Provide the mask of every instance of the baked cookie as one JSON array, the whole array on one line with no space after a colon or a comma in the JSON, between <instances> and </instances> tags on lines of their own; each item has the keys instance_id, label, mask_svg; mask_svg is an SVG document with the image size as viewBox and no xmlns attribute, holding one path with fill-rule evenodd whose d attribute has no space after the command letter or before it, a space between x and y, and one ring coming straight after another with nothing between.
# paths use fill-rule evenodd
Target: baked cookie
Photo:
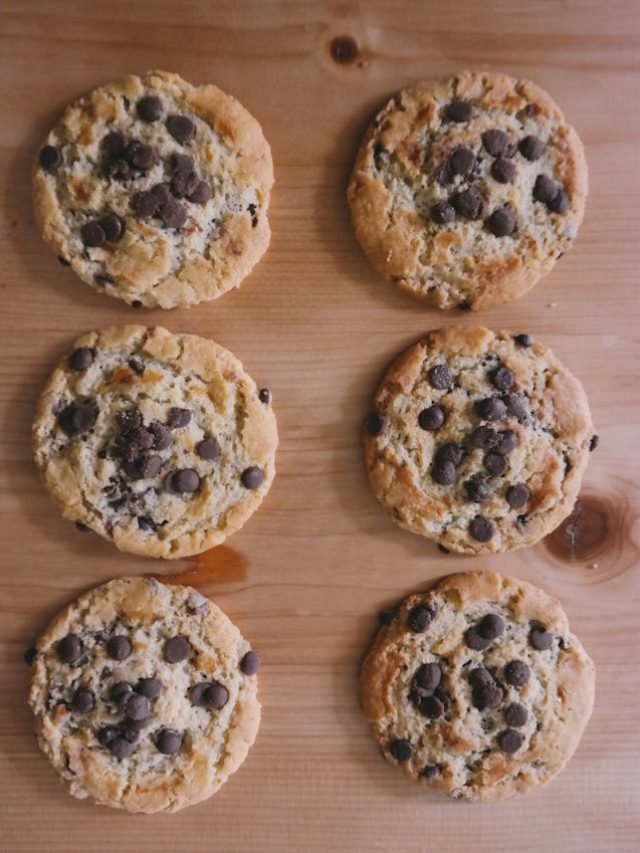
<instances>
[{"instance_id":1,"label":"baked cookie","mask_svg":"<svg viewBox=\"0 0 640 853\"><path fill-rule=\"evenodd\" d=\"M149 578L127 578L111 581L84 594L52 621L33 651L32 676L29 693L39 744L61 777L66 789L77 798L91 797L97 803L136 812L174 812L212 796L243 762L258 732L261 707L257 697L258 657L233 624L216 605L189 587L168 586Z\"/></svg>"},{"instance_id":2,"label":"baked cookie","mask_svg":"<svg viewBox=\"0 0 640 853\"><path fill-rule=\"evenodd\" d=\"M401 527L425 536L454 551L477 554L508 551L536 543L572 512L590 451L597 445L584 388L549 350L525 334L494 333L482 327L453 327L432 332L407 350L390 367L375 396L374 407L365 424L365 461L372 487L378 499Z\"/></svg>"},{"instance_id":3,"label":"baked cookie","mask_svg":"<svg viewBox=\"0 0 640 853\"><path fill-rule=\"evenodd\" d=\"M182 308L215 298L241 283L269 246L270 234L267 212L273 179L272 156L259 124L239 102L213 85L193 86L174 74L157 71L101 87L71 103L37 155L33 174L35 213L40 230L63 264L68 265L93 288L137 307Z\"/></svg>"},{"instance_id":4,"label":"baked cookie","mask_svg":"<svg viewBox=\"0 0 640 853\"><path fill-rule=\"evenodd\" d=\"M581 141L550 96L535 84L498 74L465 72L447 79L425 82L399 93L376 116L361 145L347 192L356 236L369 260L384 277L435 308L481 309L517 298L530 289L571 245L582 219L587 192L587 167Z\"/></svg>"},{"instance_id":5,"label":"baked cookie","mask_svg":"<svg viewBox=\"0 0 640 853\"><path fill-rule=\"evenodd\" d=\"M258 390L236 357L215 343L193 335L174 335L162 328L135 325L111 328L81 336L55 369L39 401L33 431L35 458L47 488L66 517L114 542L120 550L142 555L172 559L198 553L218 544L243 525L260 504L270 487L275 473L277 430L268 389Z\"/></svg>"},{"instance_id":6,"label":"baked cookie","mask_svg":"<svg viewBox=\"0 0 640 853\"><path fill-rule=\"evenodd\" d=\"M389 611L362 666L360 682L362 708L388 760L401 766L412 779L459 800L496 800L513 796L549 781L561 771L576 749L593 709L595 681L594 665L576 637L569 632L568 621L558 601L532 585L489 572L472 572L448 576L427 593L408 596L395 611Z\"/></svg>"}]
</instances>

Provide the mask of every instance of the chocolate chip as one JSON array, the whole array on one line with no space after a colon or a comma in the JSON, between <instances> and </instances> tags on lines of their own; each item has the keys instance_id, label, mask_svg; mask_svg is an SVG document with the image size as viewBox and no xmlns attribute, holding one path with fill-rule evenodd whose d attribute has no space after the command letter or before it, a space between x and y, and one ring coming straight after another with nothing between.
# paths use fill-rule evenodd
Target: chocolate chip
<instances>
[{"instance_id":1,"label":"chocolate chip","mask_svg":"<svg viewBox=\"0 0 640 853\"><path fill-rule=\"evenodd\" d=\"M514 213L507 206L494 211L486 221L486 225L489 231L497 237L511 236L516 229L516 221Z\"/></svg>"},{"instance_id":2,"label":"chocolate chip","mask_svg":"<svg viewBox=\"0 0 640 853\"><path fill-rule=\"evenodd\" d=\"M156 455L144 455L137 457L134 461L125 463L125 472L130 478L135 480L144 479L150 479L157 476L160 472L163 466L163 461L161 457Z\"/></svg>"},{"instance_id":3,"label":"chocolate chip","mask_svg":"<svg viewBox=\"0 0 640 853\"><path fill-rule=\"evenodd\" d=\"M173 199L170 199L160 207L158 212L163 224L167 228L172 228L179 229L185 224L187 217L187 212L183 205Z\"/></svg>"},{"instance_id":4,"label":"chocolate chip","mask_svg":"<svg viewBox=\"0 0 640 853\"><path fill-rule=\"evenodd\" d=\"M474 688L472 695L472 700L474 707L481 711L488 710L492 710L498 707L504 698L504 690L493 681L491 683L480 685Z\"/></svg>"},{"instance_id":5,"label":"chocolate chip","mask_svg":"<svg viewBox=\"0 0 640 853\"><path fill-rule=\"evenodd\" d=\"M207 203L211 197L212 193L211 187L206 181L200 180L195 187L195 188L188 196L188 201L199 205L203 205ZM256 221L254 219L253 225L255 228Z\"/></svg>"},{"instance_id":6,"label":"chocolate chip","mask_svg":"<svg viewBox=\"0 0 640 853\"><path fill-rule=\"evenodd\" d=\"M483 145L487 152L493 157L498 157L511 149L510 139L504 131L497 129L491 129L484 132L481 137Z\"/></svg>"},{"instance_id":7,"label":"chocolate chip","mask_svg":"<svg viewBox=\"0 0 640 853\"><path fill-rule=\"evenodd\" d=\"M130 742L134 742L138 740L140 736L140 732L151 725L153 721L151 715L140 719L134 720L127 718L121 724L121 729L123 734Z\"/></svg>"},{"instance_id":8,"label":"chocolate chip","mask_svg":"<svg viewBox=\"0 0 640 853\"><path fill-rule=\"evenodd\" d=\"M104 231L100 224L95 221L91 221L82 226L81 231L81 238L84 245L88 247L101 247L106 241L106 236Z\"/></svg>"},{"instance_id":9,"label":"chocolate chip","mask_svg":"<svg viewBox=\"0 0 640 853\"><path fill-rule=\"evenodd\" d=\"M42 148L39 154L39 162L41 167L46 171L53 173L62 165L63 159L61 151L56 146L47 145Z\"/></svg>"},{"instance_id":10,"label":"chocolate chip","mask_svg":"<svg viewBox=\"0 0 640 853\"><path fill-rule=\"evenodd\" d=\"M465 487L469 500L476 503L480 503L488 498L491 494L491 490L488 481L481 475L476 475L468 480L465 484Z\"/></svg>"},{"instance_id":11,"label":"chocolate chip","mask_svg":"<svg viewBox=\"0 0 640 853\"><path fill-rule=\"evenodd\" d=\"M530 670L526 663L520 660L513 660L506 665L504 672L506 681L513 686L520 688L527 683L530 677Z\"/></svg>"},{"instance_id":12,"label":"chocolate chip","mask_svg":"<svg viewBox=\"0 0 640 853\"><path fill-rule=\"evenodd\" d=\"M157 121L162 115L162 104L159 98L155 96L149 95L143 97L137 102L136 109L138 117L145 122L150 123Z\"/></svg>"},{"instance_id":13,"label":"chocolate chip","mask_svg":"<svg viewBox=\"0 0 640 853\"><path fill-rule=\"evenodd\" d=\"M199 183L199 178L195 171L186 171L180 170L175 173L171 182L171 191L176 198L183 198L188 196L194 192Z\"/></svg>"},{"instance_id":14,"label":"chocolate chip","mask_svg":"<svg viewBox=\"0 0 640 853\"><path fill-rule=\"evenodd\" d=\"M60 659L63 663L71 664L75 662L81 657L83 650L83 645L79 637L73 634L68 634L57 643L57 652Z\"/></svg>"},{"instance_id":15,"label":"chocolate chip","mask_svg":"<svg viewBox=\"0 0 640 853\"><path fill-rule=\"evenodd\" d=\"M429 719L437 719L444 714L444 703L436 696L426 696L421 698L417 707L422 715Z\"/></svg>"},{"instance_id":16,"label":"chocolate chip","mask_svg":"<svg viewBox=\"0 0 640 853\"><path fill-rule=\"evenodd\" d=\"M118 736L108 742L108 748L110 753L119 761L131 756L135 750L135 745L124 736Z\"/></svg>"},{"instance_id":17,"label":"chocolate chip","mask_svg":"<svg viewBox=\"0 0 640 853\"><path fill-rule=\"evenodd\" d=\"M421 689L425 691L429 694L433 693L441 682L442 675L442 671L440 667L437 663L431 662L420 666L414 676L414 684Z\"/></svg>"},{"instance_id":18,"label":"chocolate chip","mask_svg":"<svg viewBox=\"0 0 640 853\"><path fill-rule=\"evenodd\" d=\"M434 405L421 411L418 416L418 424L423 430L430 431L436 431L443 425L446 417L444 409L438 405Z\"/></svg>"},{"instance_id":19,"label":"chocolate chip","mask_svg":"<svg viewBox=\"0 0 640 853\"><path fill-rule=\"evenodd\" d=\"M432 779L436 777L440 774L440 770L439 765L435 764L427 764L420 773L420 777L427 779Z\"/></svg>"},{"instance_id":20,"label":"chocolate chip","mask_svg":"<svg viewBox=\"0 0 640 853\"><path fill-rule=\"evenodd\" d=\"M450 202L458 214L469 220L477 220L483 217L486 205L484 197L476 187L471 188L455 194L451 197Z\"/></svg>"},{"instance_id":21,"label":"chocolate chip","mask_svg":"<svg viewBox=\"0 0 640 853\"><path fill-rule=\"evenodd\" d=\"M99 729L96 734L96 738L101 745L106 746L114 740L119 734L119 730L114 726L106 726Z\"/></svg>"},{"instance_id":22,"label":"chocolate chip","mask_svg":"<svg viewBox=\"0 0 640 853\"><path fill-rule=\"evenodd\" d=\"M433 480L438 484L444 486L450 486L456 482L457 474L455 465L451 462L445 462L436 463L432 468L431 475Z\"/></svg>"},{"instance_id":23,"label":"chocolate chip","mask_svg":"<svg viewBox=\"0 0 640 853\"><path fill-rule=\"evenodd\" d=\"M508 488L506 494L506 501L512 509L517 509L525 505L530 500L530 492L526 485L522 484L516 484Z\"/></svg>"},{"instance_id":24,"label":"chocolate chip","mask_svg":"<svg viewBox=\"0 0 640 853\"><path fill-rule=\"evenodd\" d=\"M95 707L95 697L92 691L81 687L75 691L71 704L72 709L76 712L82 714L88 713Z\"/></svg>"},{"instance_id":25,"label":"chocolate chip","mask_svg":"<svg viewBox=\"0 0 640 853\"><path fill-rule=\"evenodd\" d=\"M260 667L260 658L254 651L250 650L242 657L240 664L240 669L243 674L250 676L255 675L258 671Z\"/></svg>"},{"instance_id":26,"label":"chocolate chip","mask_svg":"<svg viewBox=\"0 0 640 853\"><path fill-rule=\"evenodd\" d=\"M431 207L431 218L438 224L446 224L455 220L456 213L454 207L447 202L442 201L437 203Z\"/></svg>"},{"instance_id":27,"label":"chocolate chip","mask_svg":"<svg viewBox=\"0 0 640 853\"><path fill-rule=\"evenodd\" d=\"M494 387L503 392L509 391L513 385L514 381L513 373L507 368L503 366L500 366L493 371L490 375L490 380Z\"/></svg>"},{"instance_id":28,"label":"chocolate chip","mask_svg":"<svg viewBox=\"0 0 640 853\"><path fill-rule=\"evenodd\" d=\"M148 431L153 435L153 444L151 445L154 450L162 450L166 449L170 446L172 441L170 432L166 427L157 422L149 424Z\"/></svg>"},{"instance_id":29,"label":"chocolate chip","mask_svg":"<svg viewBox=\"0 0 640 853\"><path fill-rule=\"evenodd\" d=\"M195 134L195 125L187 116L179 115L172 115L167 118L166 124L167 130L174 139L181 144L184 144L192 139Z\"/></svg>"},{"instance_id":30,"label":"chocolate chip","mask_svg":"<svg viewBox=\"0 0 640 853\"><path fill-rule=\"evenodd\" d=\"M170 492L181 495L195 493L198 489L200 485L200 477L194 469L188 468L184 469L178 469L170 473L165 480L165 488Z\"/></svg>"},{"instance_id":31,"label":"chocolate chip","mask_svg":"<svg viewBox=\"0 0 640 853\"><path fill-rule=\"evenodd\" d=\"M495 683L495 681L489 670L483 667L478 667L470 671L468 677L470 684L474 687L480 687L489 685Z\"/></svg>"},{"instance_id":32,"label":"chocolate chip","mask_svg":"<svg viewBox=\"0 0 640 853\"><path fill-rule=\"evenodd\" d=\"M209 685L209 682L201 682L191 687L188 692L189 700L194 707L204 707L205 705L204 694Z\"/></svg>"},{"instance_id":33,"label":"chocolate chip","mask_svg":"<svg viewBox=\"0 0 640 853\"><path fill-rule=\"evenodd\" d=\"M211 438L206 438L198 443L195 448L197 454L202 460L211 461L217 459L220 453L220 448L217 442Z\"/></svg>"},{"instance_id":34,"label":"chocolate chip","mask_svg":"<svg viewBox=\"0 0 640 853\"><path fill-rule=\"evenodd\" d=\"M491 640L480 635L476 626L472 626L465 631L464 638L466 645L473 650L480 651L486 650L491 644Z\"/></svg>"},{"instance_id":35,"label":"chocolate chip","mask_svg":"<svg viewBox=\"0 0 640 853\"><path fill-rule=\"evenodd\" d=\"M112 131L103 138L101 143L104 153L108 158L113 159L122 155L126 146L126 140L124 135L118 131Z\"/></svg>"},{"instance_id":36,"label":"chocolate chip","mask_svg":"<svg viewBox=\"0 0 640 853\"><path fill-rule=\"evenodd\" d=\"M106 645L106 649L110 657L116 660L123 660L129 657L132 652L132 645L130 641L126 636L120 635L115 635L109 639Z\"/></svg>"},{"instance_id":37,"label":"chocolate chip","mask_svg":"<svg viewBox=\"0 0 640 853\"><path fill-rule=\"evenodd\" d=\"M243 486L250 490L255 490L263 483L264 479L263 471L258 466L250 466L243 471L240 478Z\"/></svg>"},{"instance_id":38,"label":"chocolate chip","mask_svg":"<svg viewBox=\"0 0 640 853\"><path fill-rule=\"evenodd\" d=\"M498 420L504 418L507 412L507 405L499 397L489 397L475 401L475 410L480 417L487 420Z\"/></svg>"},{"instance_id":39,"label":"chocolate chip","mask_svg":"<svg viewBox=\"0 0 640 853\"><path fill-rule=\"evenodd\" d=\"M501 455L507 455L514 450L518 443L517 434L511 430L505 430L499 434L494 448L495 452Z\"/></svg>"},{"instance_id":40,"label":"chocolate chip","mask_svg":"<svg viewBox=\"0 0 640 853\"><path fill-rule=\"evenodd\" d=\"M558 184L549 177L542 174L536 177L532 193L534 200L547 204L553 200L556 197L560 190Z\"/></svg>"},{"instance_id":41,"label":"chocolate chip","mask_svg":"<svg viewBox=\"0 0 640 853\"><path fill-rule=\"evenodd\" d=\"M530 348L534 342L532 338L529 334L523 333L514 336L514 341L520 346L526 348Z\"/></svg>"},{"instance_id":42,"label":"chocolate chip","mask_svg":"<svg viewBox=\"0 0 640 853\"><path fill-rule=\"evenodd\" d=\"M159 752L166 755L174 755L179 751L182 745L182 736L175 730L167 728L163 728L158 733L155 740L156 746Z\"/></svg>"},{"instance_id":43,"label":"chocolate chip","mask_svg":"<svg viewBox=\"0 0 640 853\"><path fill-rule=\"evenodd\" d=\"M521 140L518 146L521 154L529 161L536 161L541 157L545 147L544 143L537 137L532 135L528 135Z\"/></svg>"},{"instance_id":44,"label":"chocolate chip","mask_svg":"<svg viewBox=\"0 0 640 853\"><path fill-rule=\"evenodd\" d=\"M434 619L435 615L433 608L425 604L418 604L409 611L407 619L408 629L414 633L420 633L424 632Z\"/></svg>"},{"instance_id":45,"label":"chocolate chip","mask_svg":"<svg viewBox=\"0 0 640 853\"><path fill-rule=\"evenodd\" d=\"M188 409L173 407L169 409L169 412L167 423L171 429L180 428L187 426L191 420L191 411Z\"/></svg>"},{"instance_id":46,"label":"chocolate chip","mask_svg":"<svg viewBox=\"0 0 640 853\"><path fill-rule=\"evenodd\" d=\"M593 452L598 446L600 441L600 439L599 435L595 434L591 437L591 438L589 446L589 452Z\"/></svg>"},{"instance_id":47,"label":"chocolate chip","mask_svg":"<svg viewBox=\"0 0 640 853\"><path fill-rule=\"evenodd\" d=\"M458 123L466 123L471 119L472 113L472 107L470 102L461 100L453 100L447 106L445 114L448 120Z\"/></svg>"},{"instance_id":48,"label":"chocolate chip","mask_svg":"<svg viewBox=\"0 0 640 853\"><path fill-rule=\"evenodd\" d=\"M486 426L480 426L474 430L471 436L471 443L474 447L482 449L491 449L498 443L499 439L498 433L492 427Z\"/></svg>"},{"instance_id":49,"label":"chocolate chip","mask_svg":"<svg viewBox=\"0 0 640 853\"><path fill-rule=\"evenodd\" d=\"M138 516L137 518L138 526L140 530L145 531L155 532L157 529L157 525L153 519L149 516Z\"/></svg>"},{"instance_id":50,"label":"chocolate chip","mask_svg":"<svg viewBox=\"0 0 640 853\"><path fill-rule=\"evenodd\" d=\"M131 167L140 171L145 172L151 169L157 162L157 157L156 153L152 147L144 143L134 140L128 144L125 150L124 155Z\"/></svg>"},{"instance_id":51,"label":"chocolate chip","mask_svg":"<svg viewBox=\"0 0 640 853\"><path fill-rule=\"evenodd\" d=\"M127 694L133 691L132 685L126 681L119 681L114 684L111 689L110 694L111 699L118 702Z\"/></svg>"},{"instance_id":52,"label":"chocolate chip","mask_svg":"<svg viewBox=\"0 0 640 853\"><path fill-rule=\"evenodd\" d=\"M439 390L448 390L453 383L453 377L451 372L447 365L443 364L437 364L430 368L427 375L429 383L432 388Z\"/></svg>"},{"instance_id":53,"label":"chocolate chip","mask_svg":"<svg viewBox=\"0 0 640 853\"><path fill-rule=\"evenodd\" d=\"M453 176L458 175L465 177L469 175L472 171L476 161L474 153L468 147L461 147L453 151L448 160L448 170Z\"/></svg>"},{"instance_id":54,"label":"chocolate chip","mask_svg":"<svg viewBox=\"0 0 640 853\"><path fill-rule=\"evenodd\" d=\"M516 418L521 423L527 423L530 419L530 414L528 404L526 398L522 395L515 393L510 393L503 398L508 414Z\"/></svg>"},{"instance_id":55,"label":"chocolate chip","mask_svg":"<svg viewBox=\"0 0 640 853\"><path fill-rule=\"evenodd\" d=\"M143 375L145 368L144 363L140 359L136 357L131 357L127 363L131 370L138 375Z\"/></svg>"},{"instance_id":56,"label":"chocolate chip","mask_svg":"<svg viewBox=\"0 0 640 853\"><path fill-rule=\"evenodd\" d=\"M524 739L520 733L512 729L506 729L498 735L497 740L498 745L502 752L509 754L517 752L523 744Z\"/></svg>"},{"instance_id":57,"label":"chocolate chip","mask_svg":"<svg viewBox=\"0 0 640 853\"><path fill-rule=\"evenodd\" d=\"M559 214L564 214L570 209L570 201L567 192L561 189L555 197L549 202L547 204L548 209L552 212Z\"/></svg>"},{"instance_id":58,"label":"chocolate chip","mask_svg":"<svg viewBox=\"0 0 640 853\"><path fill-rule=\"evenodd\" d=\"M171 155L170 162L171 168L175 171L195 171L195 160L190 156L179 152L175 152Z\"/></svg>"},{"instance_id":59,"label":"chocolate chip","mask_svg":"<svg viewBox=\"0 0 640 853\"><path fill-rule=\"evenodd\" d=\"M37 656L38 651L36 647L32 646L25 650L23 657L24 660L27 665L31 666L35 660Z\"/></svg>"},{"instance_id":60,"label":"chocolate chip","mask_svg":"<svg viewBox=\"0 0 640 853\"><path fill-rule=\"evenodd\" d=\"M385 417L377 412L371 412L366 420L366 429L370 436L379 436L383 431L386 424L386 420Z\"/></svg>"},{"instance_id":61,"label":"chocolate chip","mask_svg":"<svg viewBox=\"0 0 640 853\"><path fill-rule=\"evenodd\" d=\"M191 645L185 637L179 635L166 640L164 647L164 659L170 663L176 663L187 659L191 652Z\"/></svg>"},{"instance_id":62,"label":"chocolate chip","mask_svg":"<svg viewBox=\"0 0 640 853\"><path fill-rule=\"evenodd\" d=\"M163 685L159 679L154 677L150 677L146 678L141 678L138 682L135 688L136 692L150 699L154 699L158 697L162 691Z\"/></svg>"},{"instance_id":63,"label":"chocolate chip","mask_svg":"<svg viewBox=\"0 0 640 853\"><path fill-rule=\"evenodd\" d=\"M399 762L404 762L410 759L413 754L413 748L408 740L400 739L392 741L389 747L389 752L394 759Z\"/></svg>"},{"instance_id":64,"label":"chocolate chip","mask_svg":"<svg viewBox=\"0 0 640 853\"><path fill-rule=\"evenodd\" d=\"M447 443L440 446L435 453L435 463L438 465L444 463L451 463L457 467L462 461L464 454L462 448L455 444L451 443Z\"/></svg>"},{"instance_id":65,"label":"chocolate chip","mask_svg":"<svg viewBox=\"0 0 640 853\"><path fill-rule=\"evenodd\" d=\"M394 620L398 612L398 608L397 606L378 612L378 621L380 626L386 626L391 624Z\"/></svg>"},{"instance_id":66,"label":"chocolate chip","mask_svg":"<svg viewBox=\"0 0 640 853\"><path fill-rule=\"evenodd\" d=\"M132 208L135 214L139 218L145 219L152 216L156 213L158 206L157 200L151 190L136 193L133 197L132 202Z\"/></svg>"},{"instance_id":67,"label":"chocolate chip","mask_svg":"<svg viewBox=\"0 0 640 853\"><path fill-rule=\"evenodd\" d=\"M491 176L499 183L504 184L511 183L515 176L516 170L516 166L513 161L502 157L500 157L491 164Z\"/></svg>"},{"instance_id":68,"label":"chocolate chip","mask_svg":"<svg viewBox=\"0 0 640 853\"><path fill-rule=\"evenodd\" d=\"M136 692L125 693L119 703L119 706L122 713L131 720L139 720L148 718L151 710L149 700L147 697Z\"/></svg>"},{"instance_id":69,"label":"chocolate chip","mask_svg":"<svg viewBox=\"0 0 640 853\"><path fill-rule=\"evenodd\" d=\"M104 232L106 241L111 242L117 242L123 235L125 228L123 220L117 215L112 213L100 219L98 223Z\"/></svg>"},{"instance_id":70,"label":"chocolate chip","mask_svg":"<svg viewBox=\"0 0 640 853\"><path fill-rule=\"evenodd\" d=\"M97 411L93 404L89 402L82 402L77 400L72 403L61 410L57 417L58 424L68 436L89 431L94 425L97 418Z\"/></svg>"},{"instance_id":71,"label":"chocolate chip","mask_svg":"<svg viewBox=\"0 0 640 853\"><path fill-rule=\"evenodd\" d=\"M495 452L490 452L485 455L483 462L484 467L491 476L500 476L505 472L508 466L508 462L504 456Z\"/></svg>"},{"instance_id":72,"label":"chocolate chip","mask_svg":"<svg viewBox=\"0 0 640 853\"><path fill-rule=\"evenodd\" d=\"M529 713L526 707L518 703L511 703L506 709L504 713L505 720L508 726L515 728L518 728L524 726L528 720Z\"/></svg>"},{"instance_id":73,"label":"chocolate chip","mask_svg":"<svg viewBox=\"0 0 640 853\"><path fill-rule=\"evenodd\" d=\"M203 698L206 706L215 709L220 709L226 705L229 699L229 692L225 686L215 681L208 685L204 693Z\"/></svg>"},{"instance_id":74,"label":"chocolate chip","mask_svg":"<svg viewBox=\"0 0 640 853\"><path fill-rule=\"evenodd\" d=\"M480 622L477 627L480 634L489 639L495 639L503 633L505 628L503 619L498 614L487 614Z\"/></svg>"},{"instance_id":75,"label":"chocolate chip","mask_svg":"<svg viewBox=\"0 0 640 853\"><path fill-rule=\"evenodd\" d=\"M482 516L478 515L469 523L469 532L473 538L482 543L486 543L493 537L494 531L494 527L491 521Z\"/></svg>"},{"instance_id":76,"label":"chocolate chip","mask_svg":"<svg viewBox=\"0 0 640 853\"><path fill-rule=\"evenodd\" d=\"M553 640L553 635L540 627L533 627L530 632L529 637L529 641L534 648L539 651L547 650L551 647Z\"/></svg>"},{"instance_id":77,"label":"chocolate chip","mask_svg":"<svg viewBox=\"0 0 640 853\"><path fill-rule=\"evenodd\" d=\"M82 347L74 349L69 358L69 365L73 371L86 371L91 365L95 358L95 350L88 347Z\"/></svg>"},{"instance_id":78,"label":"chocolate chip","mask_svg":"<svg viewBox=\"0 0 640 853\"><path fill-rule=\"evenodd\" d=\"M261 388L258 393L258 398L263 404L268 405L271 403L272 395L268 388Z\"/></svg>"}]
</instances>

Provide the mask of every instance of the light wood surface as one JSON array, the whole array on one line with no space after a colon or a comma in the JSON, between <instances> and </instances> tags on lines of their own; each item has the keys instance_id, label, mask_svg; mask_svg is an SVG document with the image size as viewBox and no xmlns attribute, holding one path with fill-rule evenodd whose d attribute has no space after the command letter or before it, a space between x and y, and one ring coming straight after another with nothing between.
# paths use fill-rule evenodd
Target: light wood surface
<instances>
[{"instance_id":1,"label":"light wood surface","mask_svg":"<svg viewBox=\"0 0 640 853\"><path fill-rule=\"evenodd\" d=\"M631 851L638 840L638 452L638 11L637 2L435 2L222 2L187 0L86 2L7 0L3 3L2 243L3 351L2 365L3 605L2 795L4 849L11 853L90 851L265 851ZM394 90L413 81L466 67L499 70L534 79L554 95L585 141L592 189L577 245L524 300L472 317L492 327L528 332L550 344L586 385L602 442L586 474L582 511L568 531L525 552L483 560L445 557L426 541L398 530L371 496L362 467L358 431L370 397L388 359L430 327L469 321L468 316L430 312L379 279L361 255L349 227L344 188L359 137L372 113ZM241 289L190 311L137 312L93 292L59 264L38 238L31 213L30 164L39 143L68 100L110 79L156 67L174 70L192 82L214 82L235 95L259 118L273 149L277 181L270 215L274 239L267 255ZM281 436L277 480L265 505L223 549L200 563L160 564L119 554L109 544L62 521L41 487L30 456L29 433L35 400L55 360L84 329L133 320L214 337L240 357L260 385L272 387ZM35 744L23 694L28 672L21 655L54 613L83 589L118 575L182 570L225 609L264 657L260 686L265 713L258 741L244 766L214 799L174 816L142 817L101 809L67 797ZM415 788L381 759L357 708L355 673L381 608L444 573L483 566L522 577L560 597L599 670L596 710L576 757L557 781L521 800L490 806L453 803ZM353 62L336 63L328 49L334 36L351 35L360 49Z\"/></svg>"}]
</instances>

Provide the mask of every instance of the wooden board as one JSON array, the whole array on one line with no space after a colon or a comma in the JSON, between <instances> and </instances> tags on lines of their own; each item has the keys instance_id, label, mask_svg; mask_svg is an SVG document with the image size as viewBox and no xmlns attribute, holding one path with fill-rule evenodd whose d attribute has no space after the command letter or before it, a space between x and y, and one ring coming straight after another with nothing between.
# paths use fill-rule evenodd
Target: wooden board
<instances>
[{"instance_id":1,"label":"wooden board","mask_svg":"<svg viewBox=\"0 0 640 853\"><path fill-rule=\"evenodd\" d=\"M2 226L3 357L2 361L3 609L3 813L5 849L14 853L86 851L428 851L631 851L638 841L638 664L637 503L638 447L638 10L636 2L423 2L274 2L5 0L3 25ZM390 357L430 327L469 321L465 316L430 312L380 280L362 257L350 230L343 190L361 132L377 106L403 84L465 67L498 70L532 78L551 91L585 140L591 175L591 196L578 243L550 276L523 300L473 317L492 327L529 332L553 347L586 384L602 443L586 475L581 515L569 531L522 553L482 560L445 557L426 541L398 530L371 496L363 470L357 432L371 394ZM63 523L41 487L30 456L29 433L35 401L53 363L82 330L133 319L214 337L241 357L258 382L272 387L281 436L277 481L264 507L225 547L201 563L161 564L118 554L109 544ZM30 204L30 163L41 140L67 101L98 83L163 66L194 82L212 81L237 96L260 120L273 148L277 181L271 214L273 240L269 253L241 289L191 311L139 312L97 295L58 265L35 231ZM264 657L260 686L265 711L259 738L245 766L213 800L175 816L129 816L68 798L35 745L23 692L27 677L21 654L53 614L80 591L117 575L190 569L190 577L234 618ZM486 566L536 582L564 601L573 626L598 663L596 713L573 763L555 783L519 801L491 806L464 806L416 789L381 759L357 708L355 676L379 609L446 572ZM353 61L336 62L329 51L332 39L346 34L357 43Z\"/></svg>"}]
</instances>

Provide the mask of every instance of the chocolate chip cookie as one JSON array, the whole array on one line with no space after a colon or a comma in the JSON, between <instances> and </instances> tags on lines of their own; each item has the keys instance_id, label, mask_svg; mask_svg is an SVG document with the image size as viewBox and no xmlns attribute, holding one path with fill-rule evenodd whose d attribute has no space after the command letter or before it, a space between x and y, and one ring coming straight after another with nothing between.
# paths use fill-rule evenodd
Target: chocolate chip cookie
<instances>
[{"instance_id":1,"label":"chocolate chip cookie","mask_svg":"<svg viewBox=\"0 0 640 853\"><path fill-rule=\"evenodd\" d=\"M168 586L149 578L128 578L111 581L84 594L54 619L33 649L29 702L34 713L38 742L70 793L79 798L91 797L97 803L136 812L173 812L210 797L243 762L257 734L260 718L256 673L260 660L232 622L216 605L188 586Z\"/></svg>"},{"instance_id":2,"label":"chocolate chip cookie","mask_svg":"<svg viewBox=\"0 0 640 853\"><path fill-rule=\"evenodd\" d=\"M57 366L40 399L33 429L35 458L47 488L65 516L113 541L119 549L137 554L172 559L197 553L218 544L239 528L259 506L274 480L277 430L268 389L259 390L240 362L229 352L212 341L189 335L174 335L162 328L137 325L111 328L83 335Z\"/></svg>"},{"instance_id":3,"label":"chocolate chip cookie","mask_svg":"<svg viewBox=\"0 0 640 853\"><path fill-rule=\"evenodd\" d=\"M362 708L388 760L400 766L413 780L460 800L498 800L525 792L554 778L574 754L592 711L595 685L595 666L576 637L570 633L567 618L558 601L532 585L489 572L471 572L448 576L427 593L408 596L395 611L389 613L362 665L360 683Z\"/></svg>"},{"instance_id":4,"label":"chocolate chip cookie","mask_svg":"<svg viewBox=\"0 0 640 853\"><path fill-rule=\"evenodd\" d=\"M399 357L389 369L378 390L364 429L365 462L374 493L399 526L427 537L453 551L476 554L508 551L536 543L572 512L592 445L594 431L584 388L550 351L526 334L494 333L482 327L457 327L431 332Z\"/></svg>"},{"instance_id":5,"label":"chocolate chip cookie","mask_svg":"<svg viewBox=\"0 0 640 853\"><path fill-rule=\"evenodd\" d=\"M425 82L399 93L376 116L361 145L347 192L356 236L372 265L387 279L435 308L481 309L517 298L534 286L574 241L583 216L587 190L587 166L581 142L549 95L533 83L498 74L465 72L444 80Z\"/></svg>"},{"instance_id":6,"label":"chocolate chip cookie","mask_svg":"<svg viewBox=\"0 0 640 853\"><path fill-rule=\"evenodd\" d=\"M273 178L271 153L258 122L233 98L212 85L192 86L174 74L157 71L102 87L71 103L37 155L33 177L36 218L43 236L63 262L95 289L135 306L171 308L213 299L241 283L269 246L270 235L267 214Z\"/></svg>"}]
</instances>

